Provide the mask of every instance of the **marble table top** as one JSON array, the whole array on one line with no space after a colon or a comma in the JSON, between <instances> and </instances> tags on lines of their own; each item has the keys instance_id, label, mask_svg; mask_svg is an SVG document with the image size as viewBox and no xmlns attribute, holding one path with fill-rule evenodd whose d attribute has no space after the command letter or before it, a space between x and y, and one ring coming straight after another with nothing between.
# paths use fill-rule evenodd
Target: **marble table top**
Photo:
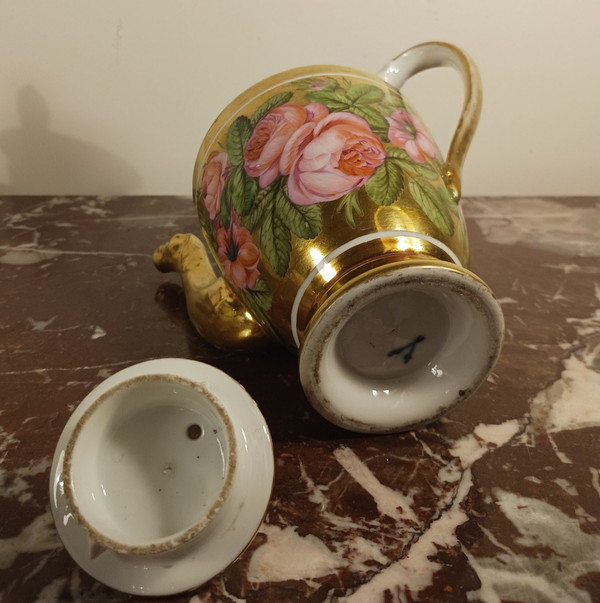
<instances>
[{"instance_id":1,"label":"marble table top","mask_svg":"<svg viewBox=\"0 0 600 603\"><path fill-rule=\"evenodd\" d=\"M191 358L217 366L239 381L259 404L274 439L276 474L270 505L255 540L235 563L207 584L169 601L347 601L600 601L600 202L600 198L469 198L462 201L471 237L472 269L488 282L504 307L507 330L502 356L489 380L475 394L436 423L412 433L370 437L349 433L330 425L310 408L300 387L295 357L279 348L244 356L215 351L196 334L187 318L177 274L160 274L152 265L151 252L176 232L199 232L190 199L170 197L93 198L5 197L0 199L0 596L2 602L43 601L121 601L130 598L96 582L75 565L58 540L49 509L48 480L54 447L71 412L92 388L115 371L142 360L170 356Z\"/></svg>"}]
</instances>

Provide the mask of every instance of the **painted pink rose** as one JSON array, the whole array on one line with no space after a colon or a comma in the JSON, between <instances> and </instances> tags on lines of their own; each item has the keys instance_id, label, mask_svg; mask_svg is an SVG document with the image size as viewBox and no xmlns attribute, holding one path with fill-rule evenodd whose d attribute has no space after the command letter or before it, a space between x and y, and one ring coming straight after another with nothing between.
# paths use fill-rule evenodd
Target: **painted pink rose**
<instances>
[{"instance_id":1,"label":"painted pink rose","mask_svg":"<svg viewBox=\"0 0 600 603\"><path fill-rule=\"evenodd\" d=\"M365 119L348 112L335 112L317 122L312 122L297 130L287 143L281 158L281 173L288 176L288 196L295 205L307 205L335 200L365 183L385 160L386 155L382 143L371 130Z\"/></svg>"},{"instance_id":2,"label":"painted pink rose","mask_svg":"<svg viewBox=\"0 0 600 603\"><path fill-rule=\"evenodd\" d=\"M328 109L320 103L312 103L304 107L294 103L285 103L271 111L257 123L244 150L244 165L246 173L252 177L258 177L260 187L265 188L275 180L279 174L279 162L284 147L291 136L295 132L305 124L321 119L328 114Z\"/></svg>"},{"instance_id":3,"label":"painted pink rose","mask_svg":"<svg viewBox=\"0 0 600 603\"><path fill-rule=\"evenodd\" d=\"M252 241L251 233L246 228L241 226L233 216L229 230L222 225L217 228L216 238L218 249L218 257L226 278L240 289L253 289L260 274L257 268L260 255L259 251Z\"/></svg>"},{"instance_id":4,"label":"painted pink rose","mask_svg":"<svg viewBox=\"0 0 600 603\"><path fill-rule=\"evenodd\" d=\"M221 202L221 198L224 186L231 170L231 166L225 152L213 152L209 157L208 161L203 173L201 184L201 194L211 219L214 219L219 214Z\"/></svg>"},{"instance_id":5,"label":"painted pink rose","mask_svg":"<svg viewBox=\"0 0 600 603\"><path fill-rule=\"evenodd\" d=\"M429 133L424 125L418 117L403 110L398 110L391 114L387 119L389 126L388 136L391 142L398 147L404 149L413 160L419 163L423 163L429 158L434 158L436 154L436 147Z\"/></svg>"}]
</instances>

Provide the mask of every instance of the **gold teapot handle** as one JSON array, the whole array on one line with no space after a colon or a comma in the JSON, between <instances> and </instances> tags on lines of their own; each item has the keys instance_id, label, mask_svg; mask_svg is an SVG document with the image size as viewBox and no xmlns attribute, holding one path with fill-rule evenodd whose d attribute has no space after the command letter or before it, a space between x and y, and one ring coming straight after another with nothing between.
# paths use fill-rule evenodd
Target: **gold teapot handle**
<instances>
[{"instance_id":1,"label":"gold teapot handle","mask_svg":"<svg viewBox=\"0 0 600 603\"><path fill-rule=\"evenodd\" d=\"M378 75L388 83L398 89L412 76L422 71L436 67L453 67L461 74L464 84L464 101L461 115L448 151L444 167L447 186L452 190L457 201L460 199L462 166L480 117L482 100L482 88L478 69L474 62L464 52L454 45L442 42L428 42L412 47L391 61L379 71Z\"/></svg>"}]
</instances>

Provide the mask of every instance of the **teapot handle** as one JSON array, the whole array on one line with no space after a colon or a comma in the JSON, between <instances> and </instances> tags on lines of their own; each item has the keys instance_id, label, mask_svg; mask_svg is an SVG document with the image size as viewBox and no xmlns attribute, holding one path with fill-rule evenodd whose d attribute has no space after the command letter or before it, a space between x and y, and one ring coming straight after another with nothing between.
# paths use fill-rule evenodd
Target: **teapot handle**
<instances>
[{"instance_id":1,"label":"teapot handle","mask_svg":"<svg viewBox=\"0 0 600 603\"><path fill-rule=\"evenodd\" d=\"M453 67L461 74L464 84L464 101L461 115L449 148L444 166L446 184L453 192L457 201L461 198L461 172L465 157L478 123L481 111L482 95L481 82L477 66L465 53L455 46L444 42L428 42L412 47L391 61L379 71L378 75L388 83L398 89L412 76L427 69L444 66Z\"/></svg>"}]
</instances>

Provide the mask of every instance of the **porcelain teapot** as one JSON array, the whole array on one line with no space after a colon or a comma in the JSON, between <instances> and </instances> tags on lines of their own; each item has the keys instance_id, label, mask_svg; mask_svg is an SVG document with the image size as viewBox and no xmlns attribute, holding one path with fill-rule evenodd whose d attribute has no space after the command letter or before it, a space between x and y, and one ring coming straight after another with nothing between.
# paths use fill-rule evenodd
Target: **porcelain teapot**
<instances>
[{"instance_id":1,"label":"porcelain teapot","mask_svg":"<svg viewBox=\"0 0 600 603\"><path fill-rule=\"evenodd\" d=\"M476 389L486 378L499 355L504 329L501 308L486 283L467 269L469 258L467 233L460 209L461 170L481 109L481 84L476 66L464 52L450 44L434 42L417 45L398 56L375 75L344 66L302 67L273 76L248 89L224 109L201 143L194 170L193 197L203 235L178 234L154 252L154 262L160 271L179 270L185 291L188 312L200 335L216 347L246 350L272 339L299 351L300 378L309 401L327 419L352 431L384 433L409 429L431 421ZM425 69L449 65L463 78L465 95L462 113L446 157L442 156L426 127L399 89L409 77Z\"/></svg>"}]
</instances>

